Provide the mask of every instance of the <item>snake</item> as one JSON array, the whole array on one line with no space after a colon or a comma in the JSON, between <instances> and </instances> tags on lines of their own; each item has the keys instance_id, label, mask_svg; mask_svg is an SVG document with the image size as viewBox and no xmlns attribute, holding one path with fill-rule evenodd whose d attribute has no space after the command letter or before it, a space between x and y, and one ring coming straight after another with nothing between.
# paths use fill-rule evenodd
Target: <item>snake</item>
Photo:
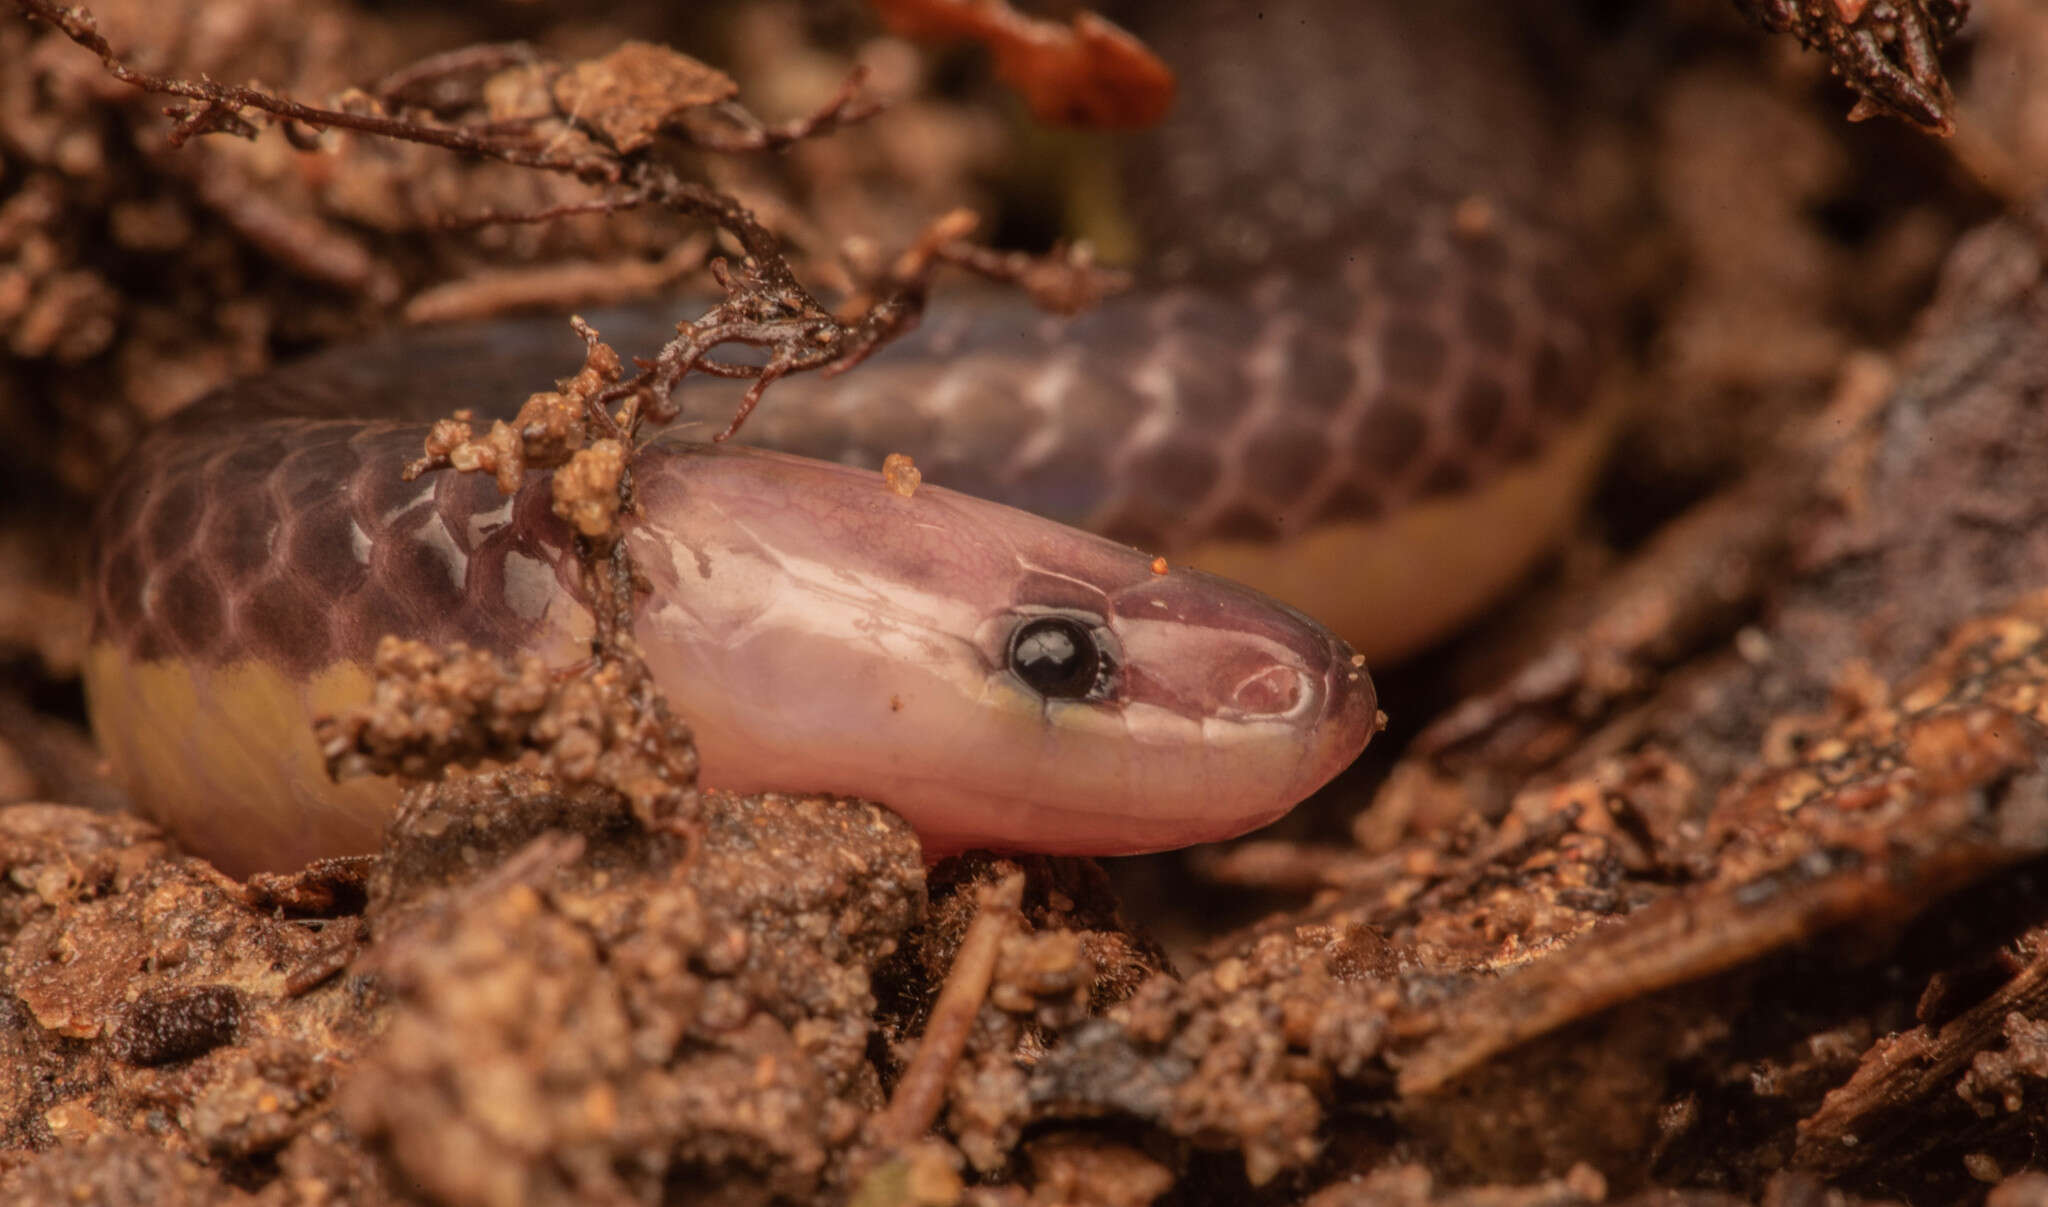
<instances>
[{"instance_id":1,"label":"snake","mask_svg":"<svg viewBox=\"0 0 2048 1207\"><path fill-rule=\"evenodd\" d=\"M961 298L845 376L782 380L734 445L693 439L730 412L731 391L685 383L687 420L633 451L638 510L624 539L645 581L633 631L660 688L693 730L708 787L847 795L884 803L914 825L929 854L975 848L1065 854L1127 854L1231 837L1277 818L1353 761L1381 721L1367 662L1413 653L1492 601L1556 541L1582 503L1613 422L1595 383L1602 321L1583 236L1556 199L1561 127L1502 5L1203 1L1162 7L1149 37L1183 81L1175 112L1160 129L1120 141L1126 212L1144 242L1139 286L1075 318L1046 317L1014 297ZM551 511L545 474L506 497L483 475L400 476L434 419L462 408L499 415L580 363L581 344L561 318L531 317L392 332L223 387L148 433L108 486L93 524L92 631L84 677L95 736L132 800L189 848L237 874L376 849L399 790L390 779L329 780L310 721L364 703L383 635L575 662L593 638L568 529ZM609 342L649 350L674 333L674 305L593 316ZM913 453L927 483L905 498L876 471L889 452Z\"/></svg>"}]
</instances>

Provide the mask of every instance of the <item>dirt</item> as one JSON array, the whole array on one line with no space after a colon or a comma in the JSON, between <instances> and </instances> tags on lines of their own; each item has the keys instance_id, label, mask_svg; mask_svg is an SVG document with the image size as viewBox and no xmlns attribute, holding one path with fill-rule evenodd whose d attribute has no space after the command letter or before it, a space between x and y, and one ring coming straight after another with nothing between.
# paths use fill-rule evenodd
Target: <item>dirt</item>
<instances>
[{"instance_id":1,"label":"dirt","mask_svg":"<svg viewBox=\"0 0 2048 1207\"><path fill-rule=\"evenodd\" d=\"M118 1204L691 1202L1440 1204L2048 1202L2048 556L2048 211L2024 204L2048 178L2038 119L2048 78L2048 19L2021 0L1987 0L1950 56L1957 133L1946 143L1897 123L1843 124L1849 97L1817 58L1704 2L1578 26L1564 39L1615 57L1600 87L1634 101L1592 121L1572 177L1604 219L1629 324L1616 366L1638 416L1574 546L1473 633L1381 681L1396 720L1360 771L1273 832L1223 849L1115 863L971 856L928 867L906 825L864 802L700 794L683 825L607 790L498 771L409 795L381 854L238 883L177 850L96 777L76 695L79 539L95 490L142 427L224 379L370 327L427 295L459 309L649 289L689 275L691 230L649 211L448 232L439 214L562 204L561 181L351 136L337 156L303 157L278 131L165 146L166 119L71 43L9 15L1 33L0 158L0 423L0 790L0 999L0 1201ZM990 165L1037 163L1002 126L971 51L919 52L856 8L755 5L719 21L630 5L607 15L233 2L97 5L103 28L155 68L329 96L430 51L514 35L592 61L644 38L720 64L695 85L814 109L859 54L906 102L772 163L711 161L710 173L815 252L851 234L902 247L951 205L1014 206L984 180ZM662 794L686 777L666 731L647 737Z\"/></svg>"}]
</instances>

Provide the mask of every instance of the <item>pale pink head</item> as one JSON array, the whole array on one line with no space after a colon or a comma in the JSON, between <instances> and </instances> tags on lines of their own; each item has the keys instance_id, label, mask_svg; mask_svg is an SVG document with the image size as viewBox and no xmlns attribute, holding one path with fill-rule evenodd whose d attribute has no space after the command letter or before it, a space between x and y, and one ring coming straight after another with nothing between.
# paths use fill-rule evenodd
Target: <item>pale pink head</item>
<instances>
[{"instance_id":1,"label":"pale pink head","mask_svg":"<svg viewBox=\"0 0 2048 1207\"><path fill-rule=\"evenodd\" d=\"M934 854L974 847L1065 853L1132 853L1230 837L1278 817L1352 761L1374 731L1375 690L1352 649L1305 615L1237 584L1177 566L1157 574L1149 555L1019 511L927 485L907 499L888 489L879 475L755 450L656 443L637 466L644 512L632 549L655 587L639 624L641 643L666 693L696 729L705 783L733 789L837 793L883 802L912 822Z\"/></svg>"}]
</instances>

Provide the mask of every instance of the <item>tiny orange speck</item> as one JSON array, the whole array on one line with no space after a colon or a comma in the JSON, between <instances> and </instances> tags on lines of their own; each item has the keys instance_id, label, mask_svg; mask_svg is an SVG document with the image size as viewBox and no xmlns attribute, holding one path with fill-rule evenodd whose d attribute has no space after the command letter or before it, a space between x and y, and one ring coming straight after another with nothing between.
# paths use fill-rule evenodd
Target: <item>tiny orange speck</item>
<instances>
[{"instance_id":1,"label":"tiny orange speck","mask_svg":"<svg viewBox=\"0 0 2048 1207\"><path fill-rule=\"evenodd\" d=\"M1154 558L1151 564L1151 572L1155 575L1163 576L1168 573L1169 566L1167 560L1162 556Z\"/></svg>"},{"instance_id":2,"label":"tiny orange speck","mask_svg":"<svg viewBox=\"0 0 2048 1207\"><path fill-rule=\"evenodd\" d=\"M1489 234L1494 228L1496 216L1493 204L1488 198L1475 194L1463 198L1454 209L1452 221L1454 232L1461 237L1476 238Z\"/></svg>"},{"instance_id":3,"label":"tiny orange speck","mask_svg":"<svg viewBox=\"0 0 2048 1207\"><path fill-rule=\"evenodd\" d=\"M890 490L904 498L911 498L921 483L921 474L910 456L902 453L891 453L885 457L881 472Z\"/></svg>"}]
</instances>

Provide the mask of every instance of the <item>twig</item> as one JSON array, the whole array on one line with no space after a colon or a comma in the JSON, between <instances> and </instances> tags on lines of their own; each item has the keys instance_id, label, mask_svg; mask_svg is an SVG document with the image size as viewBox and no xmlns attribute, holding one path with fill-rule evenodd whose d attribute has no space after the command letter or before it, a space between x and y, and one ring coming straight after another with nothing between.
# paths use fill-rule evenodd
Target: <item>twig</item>
<instances>
[{"instance_id":1,"label":"twig","mask_svg":"<svg viewBox=\"0 0 2048 1207\"><path fill-rule=\"evenodd\" d=\"M513 211L486 209L465 215L444 215L434 224L441 230L453 232L471 230L491 226L539 223L588 214L605 214L623 212L648 204L650 198L642 194L630 192L621 195L595 198L561 203L535 210Z\"/></svg>"},{"instance_id":2,"label":"twig","mask_svg":"<svg viewBox=\"0 0 2048 1207\"><path fill-rule=\"evenodd\" d=\"M865 66L855 66L826 104L810 115L777 125L766 125L741 105L722 101L710 109L740 129L737 135L720 135L700 130L690 132L690 142L703 149L723 153L758 151L780 151L795 143L827 134L840 127L873 117L887 106L881 99L861 95L869 73Z\"/></svg>"},{"instance_id":3,"label":"twig","mask_svg":"<svg viewBox=\"0 0 2048 1207\"><path fill-rule=\"evenodd\" d=\"M435 88L464 75L493 73L507 67L536 62L532 47L522 42L472 45L426 57L391 72L369 89L371 95L386 105L417 105L431 109L447 106L455 109L470 102L468 97L439 102L428 94Z\"/></svg>"},{"instance_id":4,"label":"twig","mask_svg":"<svg viewBox=\"0 0 2048 1207\"><path fill-rule=\"evenodd\" d=\"M1830 56L1835 70L1859 95L1849 120L1861 120L1889 112L1944 137L1954 133L1954 100L1938 58L1942 41L1959 31L1968 9L1967 0L1902 0L1889 4L1848 3L1841 0L1735 0L1736 6L1772 32L1790 32L1809 48L1821 48Z\"/></svg>"},{"instance_id":5,"label":"twig","mask_svg":"<svg viewBox=\"0 0 2048 1207\"><path fill-rule=\"evenodd\" d=\"M602 157L556 155L469 129L306 105L253 88L224 84L209 80L189 81L137 71L119 60L97 30L95 18L81 5L57 5L49 0L15 0L24 13L47 22L99 57L109 74L144 91L187 98L201 103L195 112L179 107L167 113L181 118L170 139L176 147L193 134L225 129L249 136L255 131L237 112L245 107L318 128L344 128L498 159L506 162L598 180L616 179L617 162Z\"/></svg>"},{"instance_id":6,"label":"twig","mask_svg":"<svg viewBox=\"0 0 2048 1207\"><path fill-rule=\"evenodd\" d=\"M931 1130L944 1099L947 1079L963 1052L973 1024L988 993L1004 936L1013 928L1022 899L1024 875L1016 871L979 891L978 911L964 935L921 1038L885 1109L874 1118L872 1137L884 1148L900 1148Z\"/></svg>"}]
</instances>

